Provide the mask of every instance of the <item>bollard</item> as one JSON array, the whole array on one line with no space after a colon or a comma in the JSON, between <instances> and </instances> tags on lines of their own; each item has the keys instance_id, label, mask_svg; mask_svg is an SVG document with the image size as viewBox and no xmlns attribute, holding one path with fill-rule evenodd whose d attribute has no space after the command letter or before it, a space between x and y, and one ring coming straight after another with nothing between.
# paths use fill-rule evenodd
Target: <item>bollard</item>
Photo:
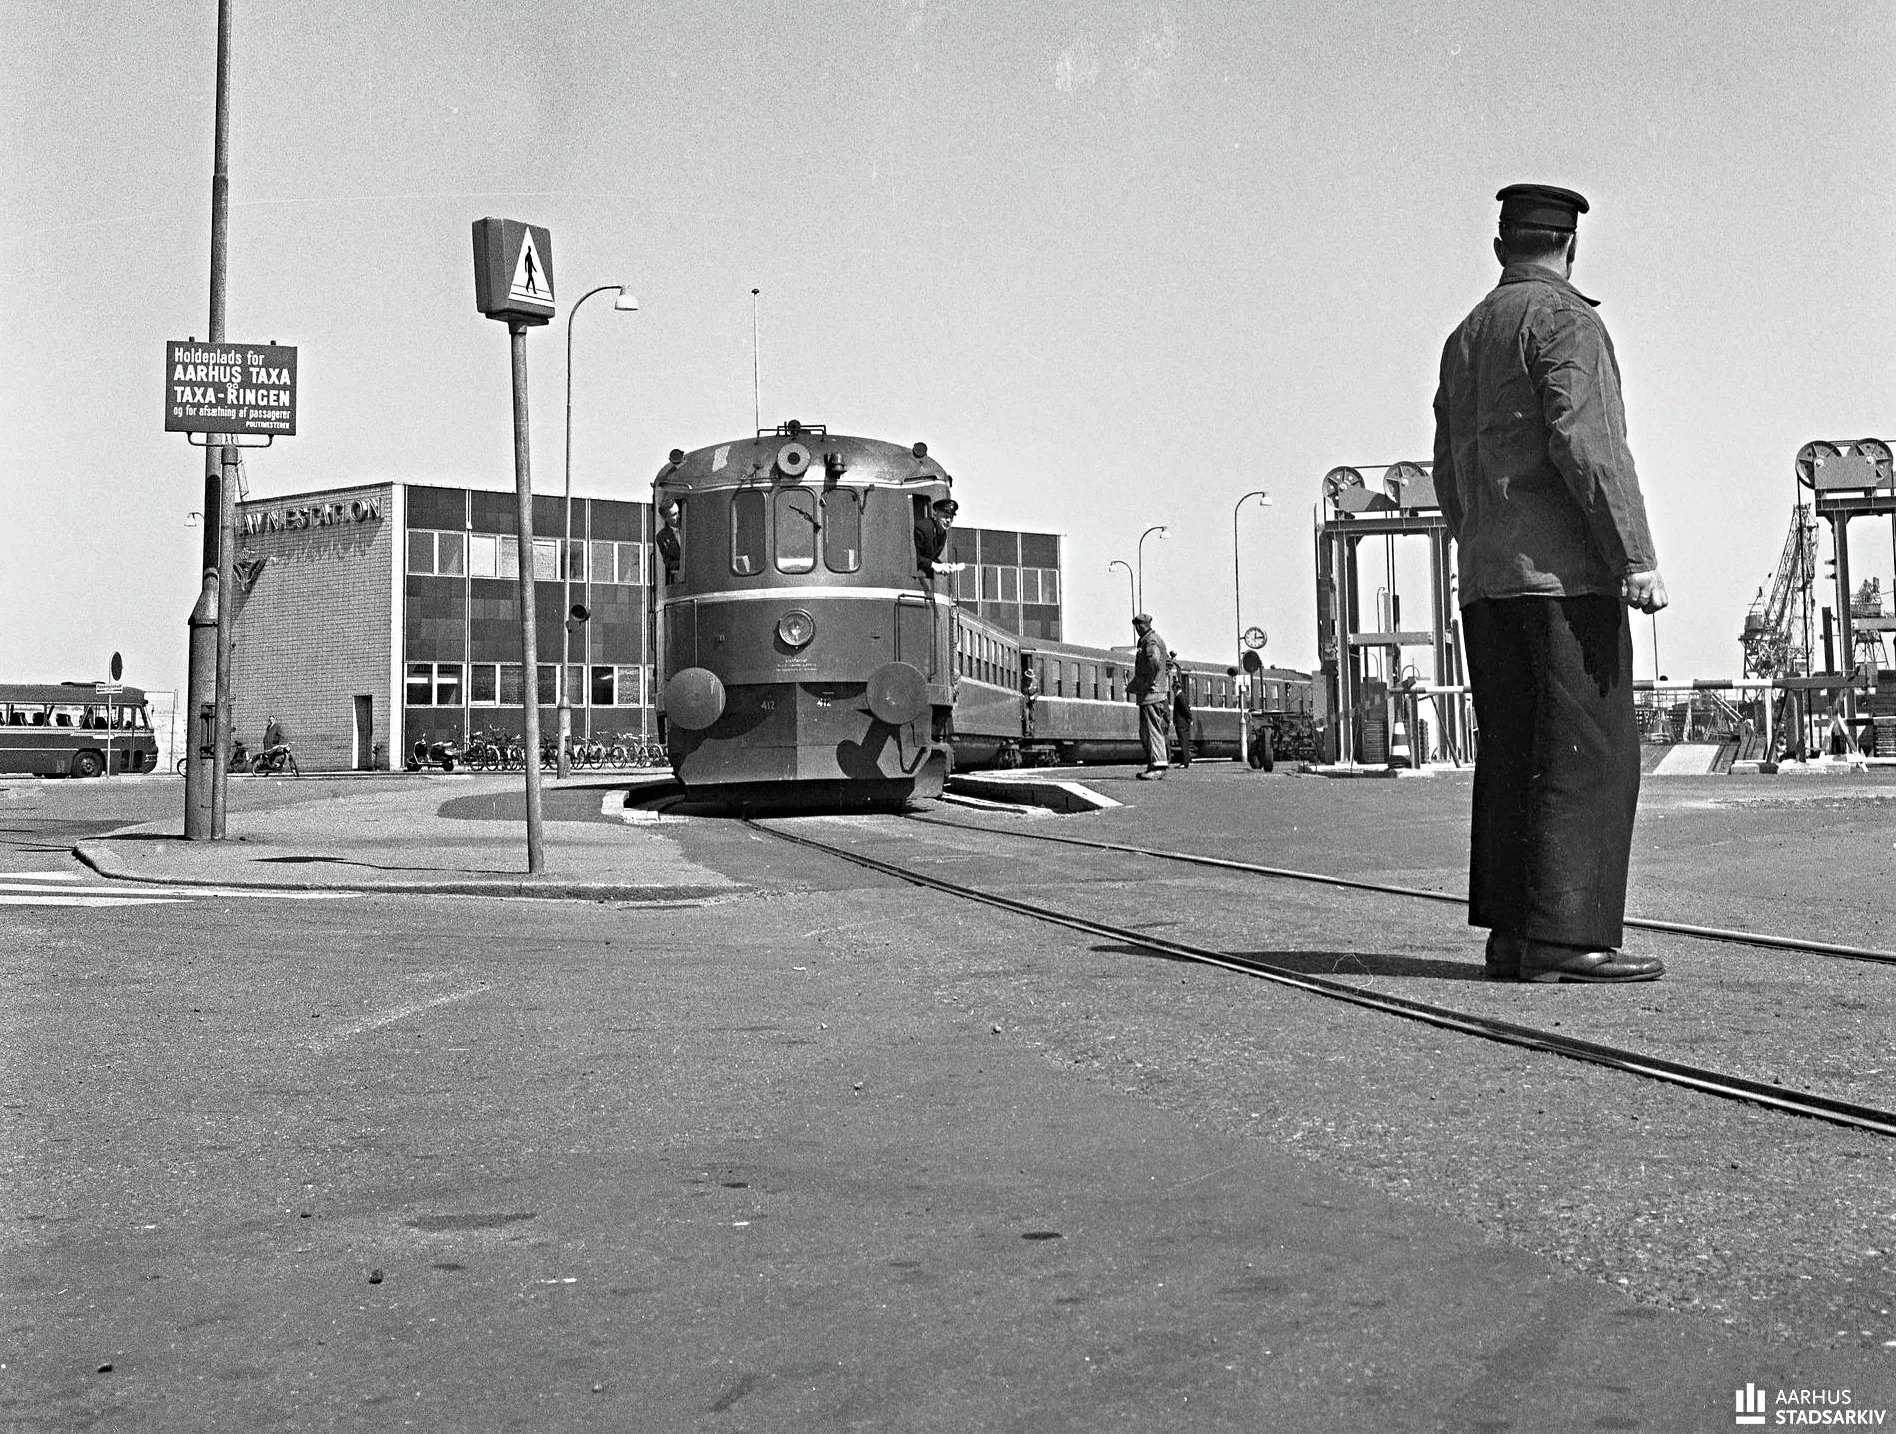
<instances>
[{"instance_id":1,"label":"bollard","mask_svg":"<svg viewBox=\"0 0 1896 1434\"><path fill-rule=\"evenodd\" d=\"M216 660L219 599L219 584L215 571L205 571L200 596L188 620L189 634L189 673L187 697L184 835L190 841L213 839Z\"/></svg>"}]
</instances>

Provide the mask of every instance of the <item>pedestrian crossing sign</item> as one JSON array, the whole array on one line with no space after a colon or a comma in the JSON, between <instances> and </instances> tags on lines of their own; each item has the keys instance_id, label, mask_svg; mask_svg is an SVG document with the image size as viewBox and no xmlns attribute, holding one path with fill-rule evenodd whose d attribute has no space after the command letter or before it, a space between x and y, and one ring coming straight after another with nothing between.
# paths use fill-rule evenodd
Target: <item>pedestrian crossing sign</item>
<instances>
[{"instance_id":1,"label":"pedestrian crossing sign","mask_svg":"<svg viewBox=\"0 0 1896 1434\"><path fill-rule=\"evenodd\" d=\"M511 299L532 304L545 304L550 306L554 303L550 277L544 260L536 249L532 227L527 227L522 230L520 245L509 293Z\"/></svg>"},{"instance_id":2,"label":"pedestrian crossing sign","mask_svg":"<svg viewBox=\"0 0 1896 1434\"><path fill-rule=\"evenodd\" d=\"M554 316L555 304L550 233L546 228L512 220L490 217L475 221L473 231L477 308L483 315L513 323L544 324Z\"/></svg>"}]
</instances>

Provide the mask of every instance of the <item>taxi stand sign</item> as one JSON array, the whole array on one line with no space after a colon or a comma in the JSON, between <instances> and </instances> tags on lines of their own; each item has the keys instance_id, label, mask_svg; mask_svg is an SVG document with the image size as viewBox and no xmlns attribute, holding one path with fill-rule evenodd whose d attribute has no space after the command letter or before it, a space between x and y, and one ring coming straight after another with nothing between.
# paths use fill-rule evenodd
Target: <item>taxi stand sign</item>
<instances>
[{"instance_id":1,"label":"taxi stand sign","mask_svg":"<svg viewBox=\"0 0 1896 1434\"><path fill-rule=\"evenodd\" d=\"M551 240L548 229L514 220L489 217L475 221L472 228L477 310L489 318L527 325L545 325L555 314Z\"/></svg>"},{"instance_id":2,"label":"taxi stand sign","mask_svg":"<svg viewBox=\"0 0 1896 1434\"><path fill-rule=\"evenodd\" d=\"M296 434L297 348L272 344L215 343L186 340L166 343L165 431L271 438Z\"/></svg>"}]
</instances>

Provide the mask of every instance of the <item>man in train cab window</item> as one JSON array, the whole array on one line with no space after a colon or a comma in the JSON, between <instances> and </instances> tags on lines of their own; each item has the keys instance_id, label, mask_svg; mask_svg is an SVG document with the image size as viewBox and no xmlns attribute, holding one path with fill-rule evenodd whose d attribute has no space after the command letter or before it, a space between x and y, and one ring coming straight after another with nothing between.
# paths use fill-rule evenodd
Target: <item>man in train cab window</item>
<instances>
[{"instance_id":1,"label":"man in train cab window","mask_svg":"<svg viewBox=\"0 0 1896 1434\"><path fill-rule=\"evenodd\" d=\"M1172 724L1177 737L1180 751L1179 767L1189 768L1192 758L1192 734L1195 716L1192 706L1188 682L1177 653L1172 651L1168 660L1168 674L1172 689Z\"/></svg>"},{"instance_id":2,"label":"man in train cab window","mask_svg":"<svg viewBox=\"0 0 1896 1434\"><path fill-rule=\"evenodd\" d=\"M958 512L958 503L951 498L944 497L926 505L918 504L914 533L918 565L922 572L932 574L947 545L951 528Z\"/></svg>"},{"instance_id":3,"label":"man in train cab window","mask_svg":"<svg viewBox=\"0 0 1896 1434\"><path fill-rule=\"evenodd\" d=\"M1624 982L1657 979L1664 965L1619 950L1640 773L1628 607L1652 614L1668 603L1627 438L1616 354L1593 301L1571 284L1578 216L1590 207L1577 192L1540 185L1512 185L1498 192L1500 280L1447 340L1439 368L1433 478L1449 530L1456 542L1465 645L1480 737L1473 796L1468 921L1488 929L1486 975L1529 982Z\"/></svg>"},{"instance_id":4,"label":"man in train cab window","mask_svg":"<svg viewBox=\"0 0 1896 1434\"><path fill-rule=\"evenodd\" d=\"M1139 704L1140 730L1147 761L1147 767L1136 776L1141 780L1162 780L1169 764L1169 735L1167 718L1171 708L1171 683L1168 669L1170 649L1155 629L1151 616L1141 613L1132 619L1137 644L1132 677L1126 688L1128 695Z\"/></svg>"},{"instance_id":5,"label":"man in train cab window","mask_svg":"<svg viewBox=\"0 0 1896 1434\"><path fill-rule=\"evenodd\" d=\"M666 502L661 511L662 524L655 535L654 542L662 560L667 580L674 579L682 557L682 507L676 499Z\"/></svg>"}]
</instances>

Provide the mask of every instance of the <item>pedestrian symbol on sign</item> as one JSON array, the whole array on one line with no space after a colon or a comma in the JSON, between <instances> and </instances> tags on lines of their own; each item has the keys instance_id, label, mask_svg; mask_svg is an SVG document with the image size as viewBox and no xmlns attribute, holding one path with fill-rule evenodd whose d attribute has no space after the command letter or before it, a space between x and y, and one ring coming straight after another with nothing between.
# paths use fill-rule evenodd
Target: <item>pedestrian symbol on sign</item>
<instances>
[{"instance_id":1,"label":"pedestrian symbol on sign","mask_svg":"<svg viewBox=\"0 0 1896 1434\"><path fill-rule=\"evenodd\" d=\"M554 301L550 277L543 259L538 253L531 228L523 228L520 251L514 268L509 297L538 304L552 305Z\"/></svg>"}]
</instances>

